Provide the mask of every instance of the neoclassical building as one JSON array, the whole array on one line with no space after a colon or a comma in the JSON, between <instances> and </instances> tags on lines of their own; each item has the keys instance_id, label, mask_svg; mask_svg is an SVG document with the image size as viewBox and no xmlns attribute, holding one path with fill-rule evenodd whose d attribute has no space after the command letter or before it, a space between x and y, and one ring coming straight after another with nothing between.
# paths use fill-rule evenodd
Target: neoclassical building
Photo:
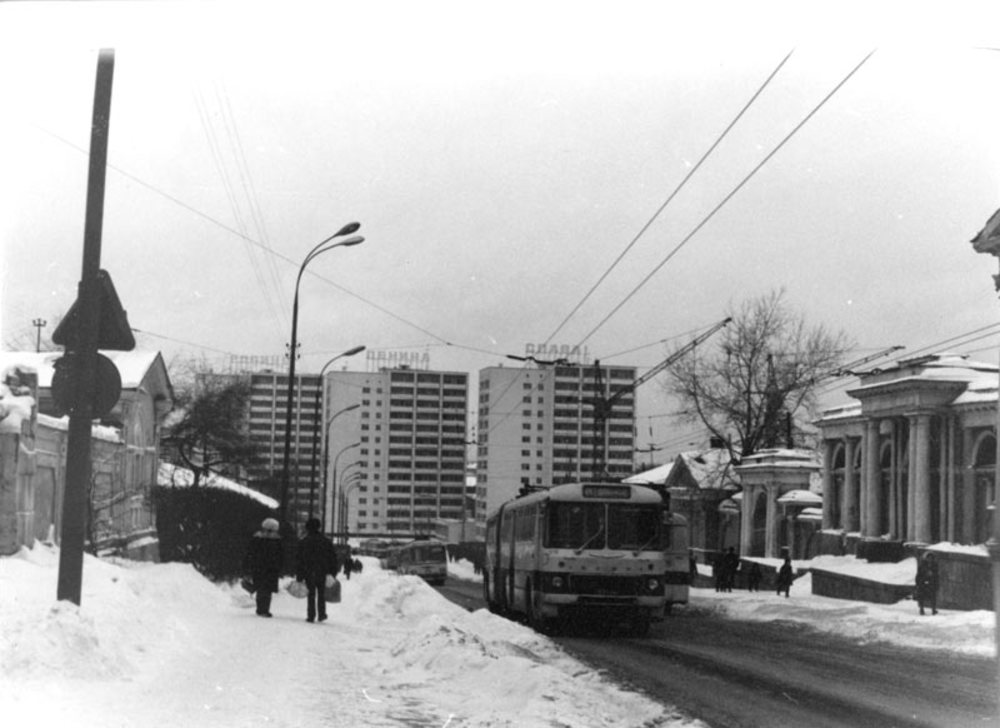
<instances>
[{"instance_id":1,"label":"neoclassical building","mask_svg":"<svg viewBox=\"0 0 1000 728\"><path fill-rule=\"evenodd\" d=\"M998 367L955 354L939 353L902 360L891 367L862 374L858 386L846 392L857 402L824 412L816 424L821 431L823 466L823 551L854 550L875 542L912 546L940 543L981 544L989 537L995 492Z\"/></svg>"}]
</instances>

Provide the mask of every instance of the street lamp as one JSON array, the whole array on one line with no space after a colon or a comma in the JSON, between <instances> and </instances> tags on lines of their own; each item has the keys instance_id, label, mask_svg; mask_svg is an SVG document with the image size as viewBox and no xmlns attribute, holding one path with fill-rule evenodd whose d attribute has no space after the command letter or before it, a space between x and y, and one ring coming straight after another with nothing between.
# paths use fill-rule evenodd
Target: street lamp
<instances>
[{"instance_id":1,"label":"street lamp","mask_svg":"<svg viewBox=\"0 0 1000 728\"><path fill-rule=\"evenodd\" d=\"M347 531L349 527L349 519L348 515L349 501L349 496L354 489L363 484L364 479L361 473L356 474L361 477L349 479L348 485L343 494L343 504L342 517L344 521L342 531L344 534L345 543L347 538ZM350 482L352 480L355 482Z\"/></svg>"},{"instance_id":2,"label":"street lamp","mask_svg":"<svg viewBox=\"0 0 1000 728\"><path fill-rule=\"evenodd\" d=\"M300 266L297 276L293 301L292 327L291 332L285 426L285 432L279 514L282 520L286 520L289 484L289 468L291 448L291 434L297 338L299 287L304 270L313 259L323 253L338 247L358 245L365 240L361 235L352 235L361 227L359 222L351 222L344 226L336 233L317 244L307 255ZM334 239L347 235L352 236L331 244Z\"/></svg>"},{"instance_id":3,"label":"street lamp","mask_svg":"<svg viewBox=\"0 0 1000 728\"><path fill-rule=\"evenodd\" d=\"M340 358L352 356L365 350L365 345L355 347L335 356L325 363L320 372L319 377L320 383L316 393L314 408L314 412L321 413L321 398L324 392L324 376L328 367ZM317 487L317 453L319 442L320 432L317 428L314 440L312 458L311 481L309 504L309 517L312 518L314 514L314 500ZM326 451L326 437L323 441L323 454L325 459ZM346 408L342 412L360 406L354 404L352 407Z\"/></svg>"},{"instance_id":4,"label":"street lamp","mask_svg":"<svg viewBox=\"0 0 1000 728\"><path fill-rule=\"evenodd\" d=\"M341 479L339 490L338 519L340 523L339 531L341 534L342 543L347 541L346 531L348 526L346 515L348 504L346 496L348 486L354 483L359 483L364 480L364 473L359 471L351 474L347 477L347 470L356 465L360 465L362 461L358 461L349 465L345 468L344 475Z\"/></svg>"},{"instance_id":5,"label":"street lamp","mask_svg":"<svg viewBox=\"0 0 1000 728\"><path fill-rule=\"evenodd\" d=\"M323 476L324 492L324 510L323 519L325 525L326 514L325 510L328 499L330 501L331 511L333 511L336 498L337 464L341 455L346 451L360 446L361 442L359 441L346 446L339 451L333 459L333 467L332 478L328 477L327 469L329 464L329 458L324 459L324 472ZM334 488L334 494L333 498L327 499L326 489L328 483L332 483ZM336 523L333 512L331 514L331 531L335 530Z\"/></svg>"}]
</instances>

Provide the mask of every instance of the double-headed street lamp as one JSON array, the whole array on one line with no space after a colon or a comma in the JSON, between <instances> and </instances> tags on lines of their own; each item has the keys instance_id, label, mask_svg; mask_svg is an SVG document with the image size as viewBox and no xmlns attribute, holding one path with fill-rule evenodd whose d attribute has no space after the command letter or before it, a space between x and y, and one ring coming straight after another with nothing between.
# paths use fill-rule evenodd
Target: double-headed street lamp
<instances>
[{"instance_id":1,"label":"double-headed street lamp","mask_svg":"<svg viewBox=\"0 0 1000 728\"><path fill-rule=\"evenodd\" d=\"M297 335L299 288L303 273L308 264L316 257L321 254L338 247L358 245L364 241L364 237L353 234L361 227L359 222L351 222L341 228L338 232L322 241L311 250L302 262L297 275L293 304L291 338L289 353L289 365L286 410L282 478L280 495L279 514L283 521L287 520L287 509L290 478L289 468L290 464L292 420L292 414L295 379L295 367L297 351ZM337 242L332 241L345 235L351 236Z\"/></svg>"},{"instance_id":2,"label":"double-headed street lamp","mask_svg":"<svg viewBox=\"0 0 1000 728\"><path fill-rule=\"evenodd\" d=\"M364 481L364 473L359 471L348 475L347 471L352 467L363 464L363 461L357 461L345 467L339 486L338 492L336 496L338 499L338 512L335 516L339 522L339 532L341 535L341 540L346 543L347 539L346 533L348 526L346 515L347 505L346 493L352 484L358 484Z\"/></svg>"},{"instance_id":3,"label":"double-headed street lamp","mask_svg":"<svg viewBox=\"0 0 1000 728\"><path fill-rule=\"evenodd\" d=\"M319 387L316 392L314 412L321 413L321 399L324 393L324 376L328 367L338 360L344 357L352 356L365 350L365 346L361 345L348 350L332 358L324 364L320 371L319 378ZM314 503L317 486L317 451L320 444L320 431L318 428L314 437L309 505L309 517L312 518L314 514ZM356 404L337 413L327 421L327 427L337 415L360 406ZM327 437L322 438L324 462L325 462Z\"/></svg>"},{"instance_id":4,"label":"double-headed street lamp","mask_svg":"<svg viewBox=\"0 0 1000 728\"><path fill-rule=\"evenodd\" d=\"M359 441L346 446L339 451L333 459L333 466L332 477L328 476L329 457L324 460L324 467L323 480L324 488L323 517L324 527L326 522L326 509L327 501L330 500L331 520L330 527L331 532L336 530L335 510L336 502L337 466L340 456L348 450L359 447L362 443ZM328 499L326 488L328 483L332 483L334 492L333 497ZM329 431L327 431L327 436L329 435Z\"/></svg>"}]
</instances>

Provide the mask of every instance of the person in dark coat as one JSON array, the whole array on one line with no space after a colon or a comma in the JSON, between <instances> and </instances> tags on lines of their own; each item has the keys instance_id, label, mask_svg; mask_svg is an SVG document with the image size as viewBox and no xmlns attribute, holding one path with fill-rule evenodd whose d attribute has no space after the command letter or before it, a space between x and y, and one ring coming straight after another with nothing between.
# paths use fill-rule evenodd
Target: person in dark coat
<instances>
[{"instance_id":1,"label":"person in dark coat","mask_svg":"<svg viewBox=\"0 0 1000 728\"><path fill-rule=\"evenodd\" d=\"M915 583L916 597L918 603L920 615L925 615L925 608L931 608L932 614L937 615L937 595L939 583L938 566L931 552L927 551L923 554L918 563Z\"/></svg>"},{"instance_id":2,"label":"person in dark coat","mask_svg":"<svg viewBox=\"0 0 1000 728\"><path fill-rule=\"evenodd\" d=\"M306 535L299 541L297 556L296 577L298 582L305 582L307 589L307 621L313 623L318 618L320 622L327 620L325 584L327 574L335 576L339 570L338 558L332 541L320 532L321 525L318 518L310 518L306 523Z\"/></svg>"},{"instance_id":3,"label":"person in dark coat","mask_svg":"<svg viewBox=\"0 0 1000 728\"><path fill-rule=\"evenodd\" d=\"M244 565L251 578L256 597L256 615L263 617L272 617L270 610L272 595L278 591L278 582L283 562L283 552L278 520L268 517L262 522L261 527L252 537L246 556Z\"/></svg>"},{"instance_id":4,"label":"person in dark coat","mask_svg":"<svg viewBox=\"0 0 1000 728\"><path fill-rule=\"evenodd\" d=\"M762 572L759 564L755 561L750 561L747 570L747 582L748 590L752 592L759 591L759 587L762 579Z\"/></svg>"},{"instance_id":5,"label":"person in dark coat","mask_svg":"<svg viewBox=\"0 0 1000 728\"><path fill-rule=\"evenodd\" d=\"M722 557L723 567L723 591L728 592L732 592L740 564L740 560L733 547L729 547L727 551Z\"/></svg>"},{"instance_id":6,"label":"person in dark coat","mask_svg":"<svg viewBox=\"0 0 1000 728\"><path fill-rule=\"evenodd\" d=\"M790 587L794 578L792 565L790 557L786 556L783 563L778 572L776 582L777 594L779 595L783 592L788 599Z\"/></svg>"}]
</instances>

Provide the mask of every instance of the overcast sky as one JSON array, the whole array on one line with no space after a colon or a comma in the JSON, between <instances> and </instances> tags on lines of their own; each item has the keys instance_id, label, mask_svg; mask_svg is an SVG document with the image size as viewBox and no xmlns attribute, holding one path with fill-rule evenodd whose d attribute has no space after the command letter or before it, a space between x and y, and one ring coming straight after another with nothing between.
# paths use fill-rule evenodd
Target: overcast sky
<instances>
[{"instance_id":1,"label":"overcast sky","mask_svg":"<svg viewBox=\"0 0 1000 728\"><path fill-rule=\"evenodd\" d=\"M74 300L80 272L97 49L116 49L102 256L142 347L162 349L168 362L178 356L283 355L289 337L295 274L308 250L351 220L361 221L365 244L328 252L311 262L300 293L300 370L317 371L330 357L353 346L429 353L431 368L474 372L525 351L525 343L581 344L603 362L651 368L690 333L722 319L729 304L784 286L788 304L814 322L845 330L858 344L857 357L898 343L913 351L999 322L1000 310L992 284L997 260L974 252L968 241L1000 204L1000 53L987 33L1000 26L988 3L957 3L945 20L836 3L828 15L788 16L792 4L712 5L696 14L667 3L148 3L0 4L0 239L3 251L2 340L33 341L32 319L56 320ZM656 381L639 390L639 445L678 443ZM678 195L656 215L683 179L791 51L790 57ZM994 362L1000 335L948 347ZM631 249L583 305L584 296L633 240Z\"/></svg>"}]
</instances>

